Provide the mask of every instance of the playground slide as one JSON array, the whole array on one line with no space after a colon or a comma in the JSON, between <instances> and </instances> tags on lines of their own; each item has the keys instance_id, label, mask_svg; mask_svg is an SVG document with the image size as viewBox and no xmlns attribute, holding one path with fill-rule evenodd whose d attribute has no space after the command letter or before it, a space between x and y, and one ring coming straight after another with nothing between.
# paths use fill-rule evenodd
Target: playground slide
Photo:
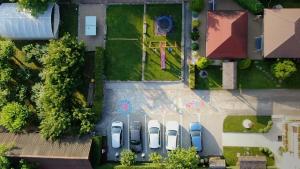
<instances>
[{"instance_id":1,"label":"playground slide","mask_svg":"<svg viewBox=\"0 0 300 169\"><path fill-rule=\"evenodd\" d=\"M161 62L161 69L165 69L166 67L166 62L165 64L166 60L166 54L165 47L161 44L160 43L160 48Z\"/></svg>"}]
</instances>

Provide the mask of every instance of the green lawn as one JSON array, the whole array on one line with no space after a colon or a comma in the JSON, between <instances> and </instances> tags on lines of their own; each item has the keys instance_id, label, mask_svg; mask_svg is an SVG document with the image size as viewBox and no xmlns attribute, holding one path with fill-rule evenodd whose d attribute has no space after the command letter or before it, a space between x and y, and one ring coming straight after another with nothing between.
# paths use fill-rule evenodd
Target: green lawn
<instances>
[{"instance_id":1,"label":"green lawn","mask_svg":"<svg viewBox=\"0 0 300 169\"><path fill-rule=\"evenodd\" d=\"M107 41L106 44L107 45L106 52L105 56L106 54L105 62L106 60L105 68L106 78L110 80L141 80L142 72L142 51L141 46L139 41Z\"/></svg>"},{"instance_id":2,"label":"green lawn","mask_svg":"<svg viewBox=\"0 0 300 169\"><path fill-rule=\"evenodd\" d=\"M238 69L238 79L237 81L239 88L244 89L257 89L278 88L282 88L295 89L300 88L300 65L298 62L297 65L297 72L287 79L281 83L278 82L273 76L271 72L271 68L272 64L276 61L269 60L266 60L262 61L253 61L251 64L250 68L243 70Z\"/></svg>"},{"instance_id":3,"label":"green lawn","mask_svg":"<svg viewBox=\"0 0 300 169\"><path fill-rule=\"evenodd\" d=\"M146 50L147 56L144 75L145 75L145 80L180 80L181 76L181 40L182 20L181 5L173 5L167 4L169 5L147 5L147 15L146 17L147 27L146 44L147 48ZM173 30L166 36L155 36L155 18L163 15L168 15L172 16L174 24ZM173 48L173 52L166 51L166 69L164 70L161 69L160 60L160 53L159 49L149 49L149 45L151 41L153 42L157 42L155 46L159 47L159 41L165 41L171 45L177 44L177 48Z\"/></svg>"},{"instance_id":4,"label":"green lawn","mask_svg":"<svg viewBox=\"0 0 300 169\"><path fill-rule=\"evenodd\" d=\"M226 159L226 164L230 166L235 166L238 159L237 157L237 153L240 153L241 157L243 155L250 155L252 156L261 155L265 156L265 154L260 151L259 152L259 147L229 147L225 146L224 148L223 146L223 150L225 161ZM273 158L267 157L267 165L270 166L274 166L275 163Z\"/></svg>"},{"instance_id":5,"label":"green lawn","mask_svg":"<svg viewBox=\"0 0 300 169\"><path fill-rule=\"evenodd\" d=\"M60 37L64 35L65 33L69 32L71 35L76 36L78 35L78 5L72 4L61 4L59 5L60 9L60 26L59 35Z\"/></svg>"},{"instance_id":6,"label":"green lawn","mask_svg":"<svg viewBox=\"0 0 300 169\"><path fill-rule=\"evenodd\" d=\"M108 39L106 43L106 58L105 69L106 79L111 80L135 80L140 81L142 78L142 48L141 39L143 24L143 6L139 5L116 5L112 6L109 6L107 10L107 27ZM115 38L128 38L136 40L113 39Z\"/></svg>"},{"instance_id":7,"label":"green lawn","mask_svg":"<svg viewBox=\"0 0 300 169\"><path fill-rule=\"evenodd\" d=\"M271 116L256 116L252 115L246 116L242 116L236 115L238 116L227 116L224 121L223 124L223 132L247 132L251 133L255 132L259 132L259 129L262 129L266 127L268 123L271 119ZM248 119L252 121L254 125L253 126L251 129L245 129L242 124L244 119Z\"/></svg>"},{"instance_id":8,"label":"green lawn","mask_svg":"<svg viewBox=\"0 0 300 169\"><path fill-rule=\"evenodd\" d=\"M208 77L204 79L199 76L199 70L196 71L196 89L221 89L222 87L222 71L220 66L209 66L205 69L208 73Z\"/></svg>"}]
</instances>

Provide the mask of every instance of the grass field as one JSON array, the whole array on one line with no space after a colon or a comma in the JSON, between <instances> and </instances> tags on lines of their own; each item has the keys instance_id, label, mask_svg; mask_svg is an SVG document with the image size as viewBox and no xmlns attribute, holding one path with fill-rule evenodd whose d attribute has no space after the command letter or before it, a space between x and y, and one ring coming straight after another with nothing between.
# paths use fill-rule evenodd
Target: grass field
<instances>
[{"instance_id":1,"label":"grass field","mask_svg":"<svg viewBox=\"0 0 300 169\"><path fill-rule=\"evenodd\" d=\"M231 166L235 166L238 160L237 157L237 153L239 153L241 155L249 155L253 156L260 155L265 156L265 154L260 151L258 147L223 147L224 155L226 162L227 165ZM267 166L274 166L274 159L269 157L267 157Z\"/></svg>"},{"instance_id":2,"label":"grass field","mask_svg":"<svg viewBox=\"0 0 300 169\"><path fill-rule=\"evenodd\" d=\"M147 56L144 75L145 75L145 80L180 80L181 74L181 40L182 20L181 5L171 5L147 5L147 12L146 21L147 25L146 44L147 48L146 50ZM173 30L166 36L159 36L155 35L155 18L163 15L167 15L172 16L174 25ZM151 41L154 42L158 42L157 48L159 45L159 41L165 41L172 45L177 44L177 48L173 48L173 52L166 51L166 69L164 70L161 69L160 60L160 53L159 48L156 49L149 49L149 45Z\"/></svg>"},{"instance_id":3,"label":"grass field","mask_svg":"<svg viewBox=\"0 0 300 169\"><path fill-rule=\"evenodd\" d=\"M223 132L245 132L252 133L259 132L259 129L262 129L266 127L268 123L271 119L271 116L255 116L249 115L251 116L227 116L224 121L223 124ZM248 119L252 121L253 123L253 127L249 129L245 129L242 124L244 119Z\"/></svg>"},{"instance_id":4,"label":"grass field","mask_svg":"<svg viewBox=\"0 0 300 169\"><path fill-rule=\"evenodd\" d=\"M271 71L271 67L275 62L276 61L269 60L265 60L263 61L256 61L252 62L250 68L243 70L238 69L238 84L239 88L244 89L268 89L282 88L295 89L300 88L300 63L297 63L297 72L287 79L281 83L278 82L273 76Z\"/></svg>"},{"instance_id":5,"label":"grass field","mask_svg":"<svg viewBox=\"0 0 300 169\"><path fill-rule=\"evenodd\" d=\"M143 24L143 6L139 5L116 5L114 6L109 6L107 10L107 33L108 39L106 45L106 63L105 72L107 80L124 80L122 81L131 80L141 80L142 74L142 49L141 40Z\"/></svg>"},{"instance_id":6,"label":"grass field","mask_svg":"<svg viewBox=\"0 0 300 169\"><path fill-rule=\"evenodd\" d=\"M208 77L204 79L199 76L199 70L196 71L196 89L221 89L222 87L222 71L220 66L209 66L205 69L208 73Z\"/></svg>"},{"instance_id":7,"label":"grass field","mask_svg":"<svg viewBox=\"0 0 300 169\"><path fill-rule=\"evenodd\" d=\"M59 31L59 35L60 37L64 35L65 33L69 32L71 35L76 36L78 35L78 5L74 4L61 4L60 7L60 19L61 19Z\"/></svg>"}]
</instances>

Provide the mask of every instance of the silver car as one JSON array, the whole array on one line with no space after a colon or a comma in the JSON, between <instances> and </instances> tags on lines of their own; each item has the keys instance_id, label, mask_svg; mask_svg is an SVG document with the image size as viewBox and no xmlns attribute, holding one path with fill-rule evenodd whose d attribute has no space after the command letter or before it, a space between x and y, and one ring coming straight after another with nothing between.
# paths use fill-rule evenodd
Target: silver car
<instances>
[{"instance_id":1,"label":"silver car","mask_svg":"<svg viewBox=\"0 0 300 169\"><path fill-rule=\"evenodd\" d=\"M148 129L149 137L148 135L149 141L149 148L153 149L157 149L161 147L160 136L160 123L156 120L150 120L148 123Z\"/></svg>"},{"instance_id":2,"label":"silver car","mask_svg":"<svg viewBox=\"0 0 300 169\"><path fill-rule=\"evenodd\" d=\"M113 148L120 148L122 146L123 140L123 123L119 121L116 121L112 123L111 130L112 143L111 143Z\"/></svg>"}]
</instances>

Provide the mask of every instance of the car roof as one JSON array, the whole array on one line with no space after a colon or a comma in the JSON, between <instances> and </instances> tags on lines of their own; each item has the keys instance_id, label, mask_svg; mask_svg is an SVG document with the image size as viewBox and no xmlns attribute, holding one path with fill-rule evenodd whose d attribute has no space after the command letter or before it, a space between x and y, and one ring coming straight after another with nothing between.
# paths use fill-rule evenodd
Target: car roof
<instances>
[{"instance_id":1,"label":"car roof","mask_svg":"<svg viewBox=\"0 0 300 169\"><path fill-rule=\"evenodd\" d=\"M160 145L159 141L160 137L159 139L159 134L150 134L149 137L149 147L152 148L158 148Z\"/></svg>"},{"instance_id":2,"label":"car roof","mask_svg":"<svg viewBox=\"0 0 300 169\"><path fill-rule=\"evenodd\" d=\"M117 133L113 134L112 135L112 147L115 148L119 148L121 144L120 142L121 140L120 141L121 137L121 134Z\"/></svg>"},{"instance_id":3,"label":"car roof","mask_svg":"<svg viewBox=\"0 0 300 169\"><path fill-rule=\"evenodd\" d=\"M176 149L177 145L177 136L169 136L168 134L167 143L167 147L166 145L167 149L172 150Z\"/></svg>"},{"instance_id":4,"label":"car roof","mask_svg":"<svg viewBox=\"0 0 300 169\"><path fill-rule=\"evenodd\" d=\"M200 130L202 129L202 125L198 122L194 122L190 123L190 129L191 131Z\"/></svg>"}]
</instances>

